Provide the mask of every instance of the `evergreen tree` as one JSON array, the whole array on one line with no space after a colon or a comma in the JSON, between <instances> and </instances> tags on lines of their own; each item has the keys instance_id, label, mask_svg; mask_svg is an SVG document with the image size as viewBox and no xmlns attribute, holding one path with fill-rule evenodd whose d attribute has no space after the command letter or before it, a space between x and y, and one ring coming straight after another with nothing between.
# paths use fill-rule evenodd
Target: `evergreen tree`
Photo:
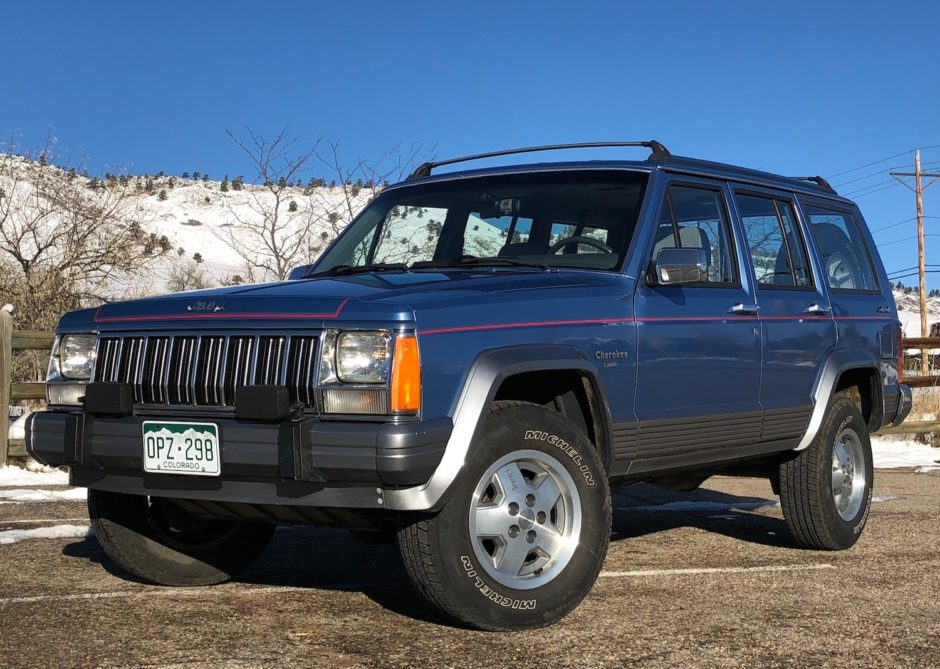
<instances>
[{"instance_id":1,"label":"evergreen tree","mask_svg":"<svg viewBox=\"0 0 940 669\"><path fill-rule=\"evenodd\" d=\"M189 179L190 175L188 171L184 171L181 175L181 178L185 179Z\"/></svg>"},{"instance_id":2,"label":"evergreen tree","mask_svg":"<svg viewBox=\"0 0 940 669\"><path fill-rule=\"evenodd\" d=\"M159 193L158 194L158 200L163 201L167 200L167 193L165 189L160 189Z\"/></svg>"},{"instance_id":3,"label":"evergreen tree","mask_svg":"<svg viewBox=\"0 0 940 669\"><path fill-rule=\"evenodd\" d=\"M200 253L197 252L193 254L193 261L198 264L201 264L204 260Z\"/></svg>"},{"instance_id":4,"label":"evergreen tree","mask_svg":"<svg viewBox=\"0 0 940 669\"><path fill-rule=\"evenodd\" d=\"M289 204L289 209L288 207L289 212L297 212L298 210L298 206L296 202L297 201L291 200Z\"/></svg>"},{"instance_id":5,"label":"evergreen tree","mask_svg":"<svg viewBox=\"0 0 940 669\"><path fill-rule=\"evenodd\" d=\"M223 180L220 185L220 188L221 192L228 192L229 190L229 184L228 175L226 174L223 179Z\"/></svg>"}]
</instances>

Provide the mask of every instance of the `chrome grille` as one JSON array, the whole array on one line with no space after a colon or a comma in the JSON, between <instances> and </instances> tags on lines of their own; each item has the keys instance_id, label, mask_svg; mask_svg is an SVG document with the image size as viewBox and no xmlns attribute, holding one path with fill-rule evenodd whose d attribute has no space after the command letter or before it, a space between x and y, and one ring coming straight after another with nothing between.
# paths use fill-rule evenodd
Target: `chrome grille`
<instances>
[{"instance_id":1,"label":"chrome grille","mask_svg":"<svg viewBox=\"0 0 940 669\"><path fill-rule=\"evenodd\" d=\"M290 342L288 358L286 369L286 384L289 390L291 402L300 402L307 406L315 406L314 391L317 349L317 337L293 337Z\"/></svg>"},{"instance_id":2,"label":"chrome grille","mask_svg":"<svg viewBox=\"0 0 940 669\"><path fill-rule=\"evenodd\" d=\"M132 384L135 403L153 405L234 406L237 387L247 385L282 385L288 388L292 402L298 402L308 407L316 407L315 379L318 337L306 335L185 335L173 336L151 336L99 337L95 380Z\"/></svg>"}]
</instances>

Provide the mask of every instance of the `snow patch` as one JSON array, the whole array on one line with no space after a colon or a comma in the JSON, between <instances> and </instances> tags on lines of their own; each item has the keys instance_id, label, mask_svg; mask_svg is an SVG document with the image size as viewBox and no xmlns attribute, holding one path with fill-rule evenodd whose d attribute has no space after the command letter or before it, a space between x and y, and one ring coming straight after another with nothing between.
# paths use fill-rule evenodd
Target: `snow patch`
<instances>
[{"instance_id":1,"label":"snow patch","mask_svg":"<svg viewBox=\"0 0 940 669\"><path fill-rule=\"evenodd\" d=\"M9 424L8 438L11 440L25 440L25 431L26 421L28 417L33 411L25 411L14 421Z\"/></svg>"},{"instance_id":2,"label":"snow patch","mask_svg":"<svg viewBox=\"0 0 940 669\"><path fill-rule=\"evenodd\" d=\"M19 529L0 531L0 545L16 543L24 540L35 539L68 538L83 538L94 535L91 527L87 525L78 525L64 524L30 529Z\"/></svg>"},{"instance_id":3,"label":"snow patch","mask_svg":"<svg viewBox=\"0 0 940 669\"><path fill-rule=\"evenodd\" d=\"M83 501L87 499L87 491L83 488L70 488L61 490L31 489L16 488L12 489L0 489L0 500L16 503L29 502Z\"/></svg>"},{"instance_id":4,"label":"snow patch","mask_svg":"<svg viewBox=\"0 0 940 669\"><path fill-rule=\"evenodd\" d=\"M49 486L68 485L69 481L68 473L57 469L43 468L45 470L33 471L14 466L0 466L0 487Z\"/></svg>"},{"instance_id":5,"label":"snow patch","mask_svg":"<svg viewBox=\"0 0 940 669\"><path fill-rule=\"evenodd\" d=\"M912 467L923 473L940 469L940 450L911 440L890 440L882 437L872 436L871 440L874 464L875 468L887 469Z\"/></svg>"}]
</instances>

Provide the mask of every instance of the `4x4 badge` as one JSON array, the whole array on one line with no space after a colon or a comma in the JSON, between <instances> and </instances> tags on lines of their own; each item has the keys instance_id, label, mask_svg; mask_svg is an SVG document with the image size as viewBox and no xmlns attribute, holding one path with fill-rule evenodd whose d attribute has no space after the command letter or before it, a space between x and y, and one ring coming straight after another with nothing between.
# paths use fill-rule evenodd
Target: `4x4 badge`
<instances>
[{"instance_id":1,"label":"4x4 badge","mask_svg":"<svg viewBox=\"0 0 940 669\"><path fill-rule=\"evenodd\" d=\"M209 312L216 313L224 310L224 303L213 301L199 301L189 305L187 305L187 311L194 312L192 311L201 312Z\"/></svg>"}]
</instances>

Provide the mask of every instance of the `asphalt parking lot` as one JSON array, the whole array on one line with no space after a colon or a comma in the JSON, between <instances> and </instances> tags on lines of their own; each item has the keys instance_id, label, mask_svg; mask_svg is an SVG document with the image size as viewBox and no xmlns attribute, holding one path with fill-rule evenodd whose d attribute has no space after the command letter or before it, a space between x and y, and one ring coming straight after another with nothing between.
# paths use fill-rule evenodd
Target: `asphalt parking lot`
<instances>
[{"instance_id":1,"label":"asphalt parking lot","mask_svg":"<svg viewBox=\"0 0 940 669\"><path fill-rule=\"evenodd\" d=\"M837 554L795 549L768 483L755 479L713 478L699 492L677 495L644 485L616 491L613 541L601 578L591 594L573 614L552 628L515 634L482 633L450 627L414 595L394 546L369 547L339 529L283 528L260 560L239 581L212 588L184 589L150 587L127 580L105 557L92 535L2 542L8 531L88 524L82 501L0 503L0 665L14 667L281 667L285 666L378 667L616 666L676 667L940 667L940 472L877 471L874 505L866 534L853 550Z\"/></svg>"}]
</instances>

